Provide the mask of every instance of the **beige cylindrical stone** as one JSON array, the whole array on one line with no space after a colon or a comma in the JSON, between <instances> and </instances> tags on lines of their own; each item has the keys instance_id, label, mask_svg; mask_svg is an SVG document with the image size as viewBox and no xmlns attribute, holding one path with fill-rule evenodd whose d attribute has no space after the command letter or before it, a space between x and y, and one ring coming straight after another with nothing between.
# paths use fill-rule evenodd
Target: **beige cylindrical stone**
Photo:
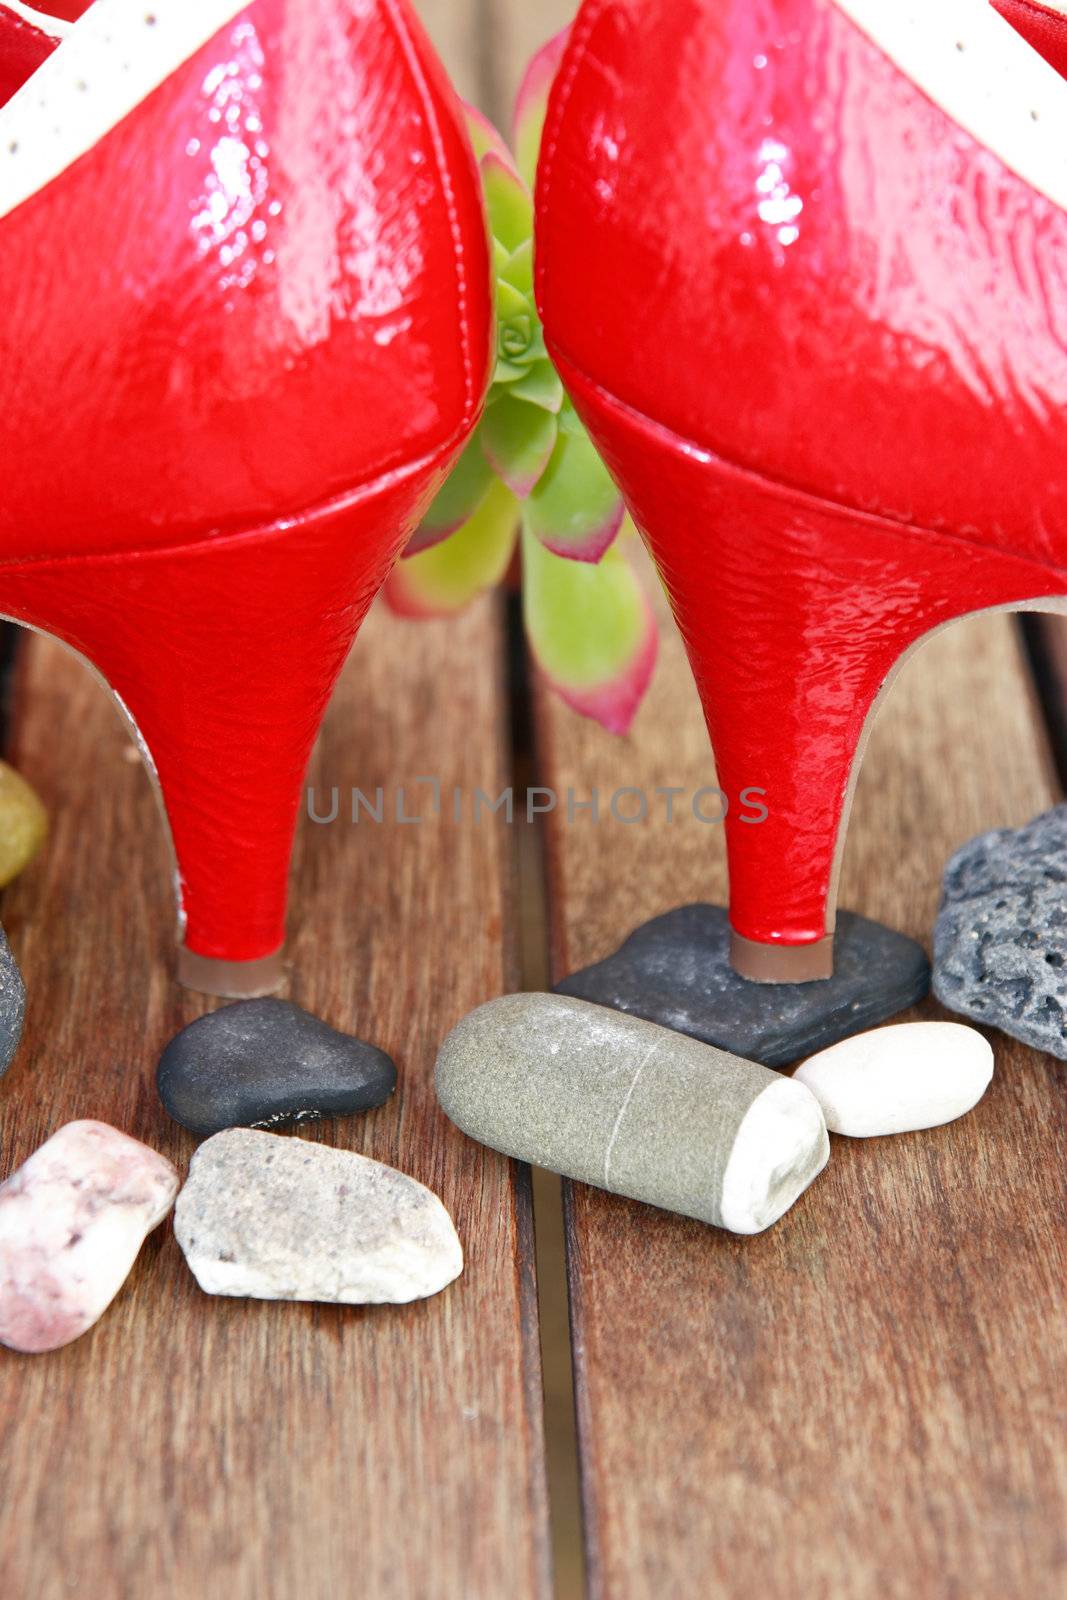
<instances>
[{"instance_id":1,"label":"beige cylindrical stone","mask_svg":"<svg viewBox=\"0 0 1067 1600\"><path fill-rule=\"evenodd\" d=\"M466 1016L445 1039L437 1060L437 1093L444 1111L469 1136L497 1150L572 1178L743 1234L758 1233L777 1221L825 1166L830 1146L820 1106L806 1087L764 1067L627 1014L561 995L517 994L489 1002Z\"/></svg>"}]
</instances>

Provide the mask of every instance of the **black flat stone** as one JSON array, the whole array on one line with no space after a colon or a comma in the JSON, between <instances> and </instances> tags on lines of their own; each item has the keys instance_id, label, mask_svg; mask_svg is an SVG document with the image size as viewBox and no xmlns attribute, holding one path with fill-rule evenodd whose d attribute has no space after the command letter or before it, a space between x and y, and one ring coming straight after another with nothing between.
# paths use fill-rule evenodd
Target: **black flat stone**
<instances>
[{"instance_id":1,"label":"black flat stone","mask_svg":"<svg viewBox=\"0 0 1067 1600\"><path fill-rule=\"evenodd\" d=\"M942 903L935 930L933 988L938 998L950 1009L976 1022L994 1026L1037 1049L1067 1060L1067 805L1059 805L1019 829L996 829L971 839L951 857L944 874Z\"/></svg>"},{"instance_id":2,"label":"black flat stone","mask_svg":"<svg viewBox=\"0 0 1067 1600\"><path fill-rule=\"evenodd\" d=\"M930 966L922 947L908 937L853 913L839 912L835 941L834 977L805 984L756 984L737 975L729 964L730 931L725 909L698 903L677 908L638 927L612 956L557 983L556 991L650 1020L770 1067L781 1067L892 1017L923 998L929 989Z\"/></svg>"},{"instance_id":3,"label":"black flat stone","mask_svg":"<svg viewBox=\"0 0 1067 1600\"><path fill-rule=\"evenodd\" d=\"M210 1134L235 1126L268 1128L364 1111L385 1102L396 1086L396 1069L391 1059L380 1049L336 1030L289 1001L264 998L235 1003L199 1018L176 1035L162 1052L157 1072L157 1085L164 1108L177 1121L195 1133Z\"/></svg>"}]
</instances>

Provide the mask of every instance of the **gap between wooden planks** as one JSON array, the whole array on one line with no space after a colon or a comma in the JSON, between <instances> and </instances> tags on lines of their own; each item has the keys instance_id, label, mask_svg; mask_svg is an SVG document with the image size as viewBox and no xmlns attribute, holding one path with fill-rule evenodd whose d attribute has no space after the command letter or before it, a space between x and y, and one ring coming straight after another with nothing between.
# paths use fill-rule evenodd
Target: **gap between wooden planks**
<instances>
[{"instance_id":1,"label":"gap between wooden planks","mask_svg":"<svg viewBox=\"0 0 1067 1600\"><path fill-rule=\"evenodd\" d=\"M470 1007L512 986L509 838L498 823L349 824L343 802L336 824L300 827L291 911L291 997L331 1023L379 1043L396 1058L401 1082L395 1099L371 1115L324 1124L305 1135L391 1162L433 1187L453 1214L467 1254L465 1275L438 1297L406 1307L339 1308L232 1301L201 1295L166 1223L148 1242L125 1289L96 1329L62 1352L35 1358L0 1351L0 1588L14 1600L58 1600L74 1591L101 1600L179 1595L234 1600L326 1600L357 1594L400 1600L543 1600L549 1589L539 1361L528 1174L462 1137L437 1110L431 1075L439 1038ZM154 1091L154 1065L167 1038L212 1003L179 991L173 977L168 861L149 783L106 696L81 665L50 640L26 638L19 670L9 754L49 805L53 830L43 855L6 895L2 914L27 983L29 1004L23 1044L0 1088L0 1175L5 1175L59 1124L76 1117L102 1117L167 1153L184 1173L196 1142L167 1118ZM387 789L432 773L448 786L505 785L500 611L494 598L453 624L404 625L376 610L361 633L331 708L310 775L323 804L329 786Z\"/></svg>"},{"instance_id":2,"label":"gap between wooden planks","mask_svg":"<svg viewBox=\"0 0 1067 1600\"><path fill-rule=\"evenodd\" d=\"M657 1600L662 1594L774 1600L916 1600L1059 1600L1067 1590L1067 1277L1065 1066L991 1032L997 1060L993 1086L974 1114L945 1129L866 1142L834 1138L830 1168L770 1233L747 1241L578 1185L567 1185L569 1268L591 1594L615 1600ZM1012 621L987 616L957 625L922 649L900 677L875 730L860 781L845 860L842 903L930 942L943 864L955 846L983 828L1022 822L1056 800L1047 751ZM697 821L565 826L558 813L547 819L555 976L607 954L636 922L688 900L725 898L722 837ZM713 783L710 750L680 642L662 607L664 648L654 688L628 740L618 743L539 696L540 782L579 791ZM930 1000L917 1015L946 1015Z\"/></svg>"}]
</instances>

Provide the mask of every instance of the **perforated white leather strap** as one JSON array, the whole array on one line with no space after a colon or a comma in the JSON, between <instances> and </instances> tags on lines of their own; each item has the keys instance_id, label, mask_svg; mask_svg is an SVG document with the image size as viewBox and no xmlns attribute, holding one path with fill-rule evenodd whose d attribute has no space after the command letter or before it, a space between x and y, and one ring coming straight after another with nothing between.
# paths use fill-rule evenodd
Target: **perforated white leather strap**
<instances>
[{"instance_id":1,"label":"perforated white leather strap","mask_svg":"<svg viewBox=\"0 0 1067 1600\"><path fill-rule=\"evenodd\" d=\"M1067 82L984 0L832 0L922 92L1029 185L1067 211Z\"/></svg>"},{"instance_id":2,"label":"perforated white leather strap","mask_svg":"<svg viewBox=\"0 0 1067 1600\"><path fill-rule=\"evenodd\" d=\"M249 0L97 0L65 33L56 50L0 111L0 218L49 183L91 148L229 21L249 5ZM47 32L53 32L52 21L18 5L9 5Z\"/></svg>"}]
</instances>

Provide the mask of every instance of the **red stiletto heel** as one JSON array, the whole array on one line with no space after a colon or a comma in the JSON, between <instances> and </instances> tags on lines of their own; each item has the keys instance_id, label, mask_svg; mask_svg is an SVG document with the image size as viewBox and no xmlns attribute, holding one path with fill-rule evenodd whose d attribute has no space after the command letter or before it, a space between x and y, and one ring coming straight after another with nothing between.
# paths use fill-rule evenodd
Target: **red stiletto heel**
<instances>
[{"instance_id":1,"label":"red stiletto heel","mask_svg":"<svg viewBox=\"0 0 1067 1600\"><path fill-rule=\"evenodd\" d=\"M1041 597L1042 608L1060 609L1067 591L1065 572L799 495L701 451L613 401L561 362L565 384L605 453L663 576L701 695L722 789L736 801L743 791L760 790L767 817L758 823L736 803L726 814L734 969L755 981L804 981L831 976L837 885L854 780L873 713L905 655L932 631L970 611L1021 606ZM706 535L714 527L720 556L709 569Z\"/></svg>"},{"instance_id":2,"label":"red stiletto heel","mask_svg":"<svg viewBox=\"0 0 1067 1600\"><path fill-rule=\"evenodd\" d=\"M214 0L183 11L99 0L0 114L0 440L6 475L0 505L0 613L58 636L86 657L116 695L157 778L174 846L184 939L180 975L195 987L231 994L263 992L279 981L290 849L307 759L334 682L368 606L476 421L488 377L490 312L487 247L478 181L457 104L422 33L401 0L373 0L357 9L334 0ZM78 240L78 272L68 272L63 240ZM133 61L136 83L115 69ZM57 116L75 106L69 130Z\"/></svg>"},{"instance_id":3,"label":"red stiletto heel","mask_svg":"<svg viewBox=\"0 0 1067 1600\"><path fill-rule=\"evenodd\" d=\"M830 975L837 873L851 789L870 715L901 656L934 628L977 609L1061 604L1067 590L1067 103L1062 81L989 6L946 0L935 8L860 0L586 0L551 95L538 183L538 296L550 348L663 573L689 653L726 792L763 786L768 818L757 826L727 814L734 966L754 979L801 981Z\"/></svg>"}]
</instances>

